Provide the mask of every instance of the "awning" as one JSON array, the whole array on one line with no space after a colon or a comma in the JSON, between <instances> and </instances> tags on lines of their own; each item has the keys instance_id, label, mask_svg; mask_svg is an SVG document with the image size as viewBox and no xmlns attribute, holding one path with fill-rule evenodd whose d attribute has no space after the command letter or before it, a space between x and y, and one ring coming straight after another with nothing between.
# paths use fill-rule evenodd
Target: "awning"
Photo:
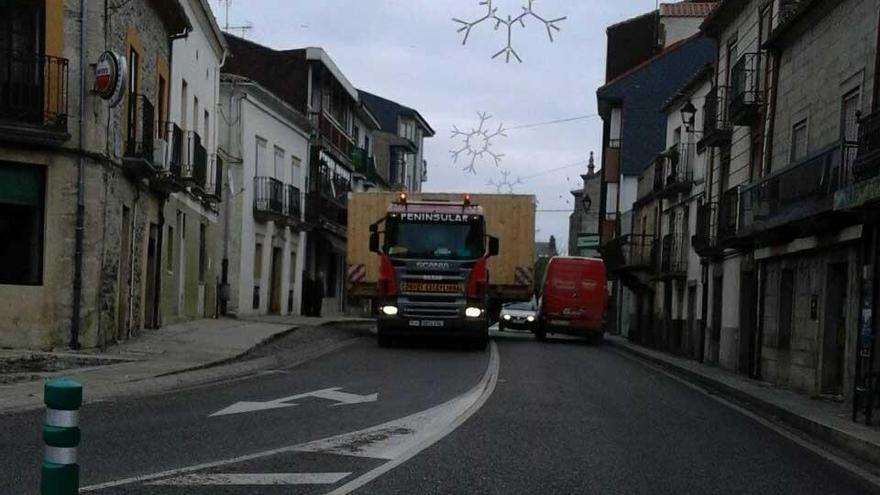
<instances>
[{"instance_id":1,"label":"awning","mask_svg":"<svg viewBox=\"0 0 880 495\"><path fill-rule=\"evenodd\" d=\"M43 178L43 168L40 166L0 163L0 203L13 204L27 206L39 206L41 202Z\"/></svg>"},{"instance_id":2,"label":"awning","mask_svg":"<svg viewBox=\"0 0 880 495\"><path fill-rule=\"evenodd\" d=\"M320 232L320 237L328 243L334 251L345 254L347 250L346 240L345 239L328 232Z\"/></svg>"}]
</instances>

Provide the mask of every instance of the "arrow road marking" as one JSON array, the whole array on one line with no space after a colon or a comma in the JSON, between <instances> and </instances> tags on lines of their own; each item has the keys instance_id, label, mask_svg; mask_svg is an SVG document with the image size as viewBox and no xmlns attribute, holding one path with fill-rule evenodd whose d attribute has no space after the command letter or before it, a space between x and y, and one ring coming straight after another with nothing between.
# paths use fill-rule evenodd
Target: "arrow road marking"
<instances>
[{"instance_id":1,"label":"arrow road marking","mask_svg":"<svg viewBox=\"0 0 880 495\"><path fill-rule=\"evenodd\" d=\"M342 387L334 387L291 396L263 402L249 401L244 401L238 402L219 411L212 413L209 417L229 415L290 407L298 405L292 401L309 397L319 398L337 402L332 406L348 405L378 401L378 393L366 395L359 395L340 391Z\"/></svg>"},{"instance_id":2,"label":"arrow road marking","mask_svg":"<svg viewBox=\"0 0 880 495\"><path fill-rule=\"evenodd\" d=\"M335 484L353 473L347 472L338 473L257 473L253 474L237 473L190 474L174 478L163 479L147 483L147 485L182 486L209 486L213 485L238 486L283 485L306 485Z\"/></svg>"}]
</instances>

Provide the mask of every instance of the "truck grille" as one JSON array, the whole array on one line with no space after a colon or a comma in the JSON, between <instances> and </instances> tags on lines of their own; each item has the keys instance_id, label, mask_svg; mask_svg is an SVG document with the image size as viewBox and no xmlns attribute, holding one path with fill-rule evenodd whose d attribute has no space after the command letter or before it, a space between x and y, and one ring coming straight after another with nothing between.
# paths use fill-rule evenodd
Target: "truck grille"
<instances>
[{"instance_id":1,"label":"truck grille","mask_svg":"<svg viewBox=\"0 0 880 495\"><path fill-rule=\"evenodd\" d=\"M464 307L464 300L457 298L442 298L434 296L435 297L412 299L414 298L401 298L400 303L402 316L406 318L427 319L452 319L459 318Z\"/></svg>"}]
</instances>

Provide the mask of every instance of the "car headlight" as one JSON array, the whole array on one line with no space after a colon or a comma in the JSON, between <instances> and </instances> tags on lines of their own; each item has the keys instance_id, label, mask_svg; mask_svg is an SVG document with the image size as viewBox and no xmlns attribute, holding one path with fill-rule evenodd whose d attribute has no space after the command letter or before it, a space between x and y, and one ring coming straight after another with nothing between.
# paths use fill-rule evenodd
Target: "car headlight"
<instances>
[{"instance_id":1,"label":"car headlight","mask_svg":"<svg viewBox=\"0 0 880 495\"><path fill-rule=\"evenodd\" d=\"M527 316L527 318L526 318L528 322L533 322L535 321L535 317L530 315L531 316Z\"/></svg>"},{"instance_id":2,"label":"car headlight","mask_svg":"<svg viewBox=\"0 0 880 495\"><path fill-rule=\"evenodd\" d=\"M503 317L504 320L511 320L511 315L509 314L504 314Z\"/></svg>"},{"instance_id":3,"label":"car headlight","mask_svg":"<svg viewBox=\"0 0 880 495\"><path fill-rule=\"evenodd\" d=\"M397 315L399 311L397 307L395 306L385 306L381 308L382 313L386 315L387 316L395 316Z\"/></svg>"},{"instance_id":4,"label":"car headlight","mask_svg":"<svg viewBox=\"0 0 880 495\"><path fill-rule=\"evenodd\" d=\"M483 310L481 308L473 307L468 307L465 311L465 316L471 318L479 318L482 314Z\"/></svg>"}]
</instances>

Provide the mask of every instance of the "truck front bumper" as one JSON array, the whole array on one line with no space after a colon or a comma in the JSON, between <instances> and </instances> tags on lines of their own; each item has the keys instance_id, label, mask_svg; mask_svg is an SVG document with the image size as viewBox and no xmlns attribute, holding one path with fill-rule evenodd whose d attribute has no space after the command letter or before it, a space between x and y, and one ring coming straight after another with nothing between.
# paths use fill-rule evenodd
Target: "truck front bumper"
<instances>
[{"instance_id":1,"label":"truck front bumper","mask_svg":"<svg viewBox=\"0 0 880 495\"><path fill-rule=\"evenodd\" d=\"M484 338L488 336L488 321L484 318L449 319L433 320L409 319L397 317L380 317L377 321L377 331L381 336L392 337L440 337L465 338Z\"/></svg>"}]
</instances>

